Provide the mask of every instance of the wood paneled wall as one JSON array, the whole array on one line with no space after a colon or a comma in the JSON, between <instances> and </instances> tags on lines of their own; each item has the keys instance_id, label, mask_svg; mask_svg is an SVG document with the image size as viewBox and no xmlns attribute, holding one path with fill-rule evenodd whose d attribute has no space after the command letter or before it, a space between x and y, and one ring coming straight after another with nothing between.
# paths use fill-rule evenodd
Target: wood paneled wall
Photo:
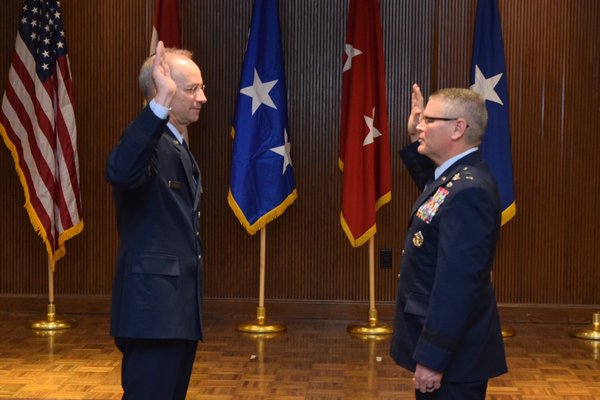
<instances>
[{"instance_id":1,"label":"wood paneled wall","mask_svg":"<svg viewBox=\"0 0 600 400\"><path fill-rule=\"evenodd\" d=\"M593 0L500 0L508 73L517 216L503 228L494 275L500 303L600 304L599 246L600 230L600 137L597 132L600 120L600 2ZM354 249L347 243L339 223L341 175L337 168L342 58L348 0L279 0L289 98L289 119L293 162L299 198L282 216L267 226L266 299L333 301L366 301L368 297L368 246ZM138 68L147 53L151 0L63 0L62 6L76 93L79 155L85 226L83 233L67 242L67 256L58 263L55 276L57 296L109 296L118 242L110 186L104 182L104 159L126 125L141 108L142 100L136 85ZM251 0L180 0L184 46L194 51L207 85L208 102L190 133L192 149L204 171L203 234L206 250L205 294L211 298L251 299L258 297L259 237L246 234L226 203L231 151L230 129L252 6ZM393 187L392 202L380 209L376 249L392 248L394 269L376 271L376 301L393 301L407 214L418 193L397 157L397 150L407 143L404 128L409 109L411 82L420 82L426 94L443 86L467 86L476 4L476 0L433 0L411 1L381 0L392 149ZM46 255L23 210L24 197L8 150L0 145L0 217L0 295L47 294ZM23 0L4 0L0 5L0 89L3 93Z\"/></svg>"}]
</instances>

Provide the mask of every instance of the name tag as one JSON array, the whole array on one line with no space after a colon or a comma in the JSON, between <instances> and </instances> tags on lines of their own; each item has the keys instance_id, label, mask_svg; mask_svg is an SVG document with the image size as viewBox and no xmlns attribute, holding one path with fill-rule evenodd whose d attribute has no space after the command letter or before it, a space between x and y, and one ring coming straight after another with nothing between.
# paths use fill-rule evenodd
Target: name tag
<instances>
[{"instance_id":1,"label":"name tag","mask_svg":"<svg viewBox=\"0 0 600 400\"><path fill-rule=\"evenodd\" d=\"M180 189L182 187L182 183L178 181L170 180L168 182L168 186L173 189Z\"/></svg>"}]
</instances>

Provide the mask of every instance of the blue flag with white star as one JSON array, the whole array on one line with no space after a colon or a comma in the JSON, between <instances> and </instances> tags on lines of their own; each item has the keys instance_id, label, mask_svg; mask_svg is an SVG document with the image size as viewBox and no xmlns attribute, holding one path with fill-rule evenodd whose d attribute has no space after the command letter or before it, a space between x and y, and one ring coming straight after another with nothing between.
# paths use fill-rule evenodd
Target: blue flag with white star
<instances>
[{"instance_id":1,"label":"blue flag with white star","mask_svg":"<svg viewBox=\"0 0 600 400\"><path fill-rule=\"evenodd\" d=\"M250 234L254 234L271 221L283 213L288 206L293 203L297 196L290 152L290 139L287 116L287 100L281 36L277 0L254 0L250 32L243 64L232 129L233 147L228 203L243 226Z\"/></svg>"},{"instance_id":2,"label":"blue flag with white star","mask_svg":"<svg viewBox=\"0 0 600 400\"><path fill-rule=\"evenodd\" d=\"M502 224L508 222L516 213L509 123L508 90L501 25L497 0L478 0L472 58L471 77L471 89L478 93L485 99L489 117L487 128L483 139L482 148L483 155L491 170L497 182L499 188L502 207Z\"/></svg>"}]
</instances>

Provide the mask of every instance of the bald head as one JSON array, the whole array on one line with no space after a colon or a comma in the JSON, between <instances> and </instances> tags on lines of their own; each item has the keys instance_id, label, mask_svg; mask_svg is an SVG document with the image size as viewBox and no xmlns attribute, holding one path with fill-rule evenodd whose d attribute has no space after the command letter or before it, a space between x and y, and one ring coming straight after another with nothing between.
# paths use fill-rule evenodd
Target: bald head
<instances>
[{"instance_id":1,"label":"bald head","mask_svg":"<svg viewBox=\"0 0 600 400\"><path fill-rule=\"evenodd\" d=\"M180 71L180 66L191 63L195 65L193 61L193 55L190 51L183 49L169 48L165 48L165 59L174 78L182 73ZM155 55L150 55L144 62L140 70L138 81L141 90L146 100L149 101L156 95L156 89L152 77L153 64Z\"/></svg>"}]
</instances>

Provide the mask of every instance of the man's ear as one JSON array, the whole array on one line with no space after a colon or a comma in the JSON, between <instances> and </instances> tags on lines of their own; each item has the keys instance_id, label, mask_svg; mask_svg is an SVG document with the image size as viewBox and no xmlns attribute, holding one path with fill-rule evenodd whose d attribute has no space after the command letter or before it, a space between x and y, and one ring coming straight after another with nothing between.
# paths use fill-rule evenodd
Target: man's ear
<instances>
[{"instance_id":1,"label":"man's ear","mask_svg":"<svg viewBox=\"0 0 600 400\"><path fill-rule=\"evenodd\" d=\"M457 141L464 137L467 127L467 123L465 119L460 118L456 120L456 121L453 133L452 132L451 138L453 141Z\"/></svg>"}]
</instances>

